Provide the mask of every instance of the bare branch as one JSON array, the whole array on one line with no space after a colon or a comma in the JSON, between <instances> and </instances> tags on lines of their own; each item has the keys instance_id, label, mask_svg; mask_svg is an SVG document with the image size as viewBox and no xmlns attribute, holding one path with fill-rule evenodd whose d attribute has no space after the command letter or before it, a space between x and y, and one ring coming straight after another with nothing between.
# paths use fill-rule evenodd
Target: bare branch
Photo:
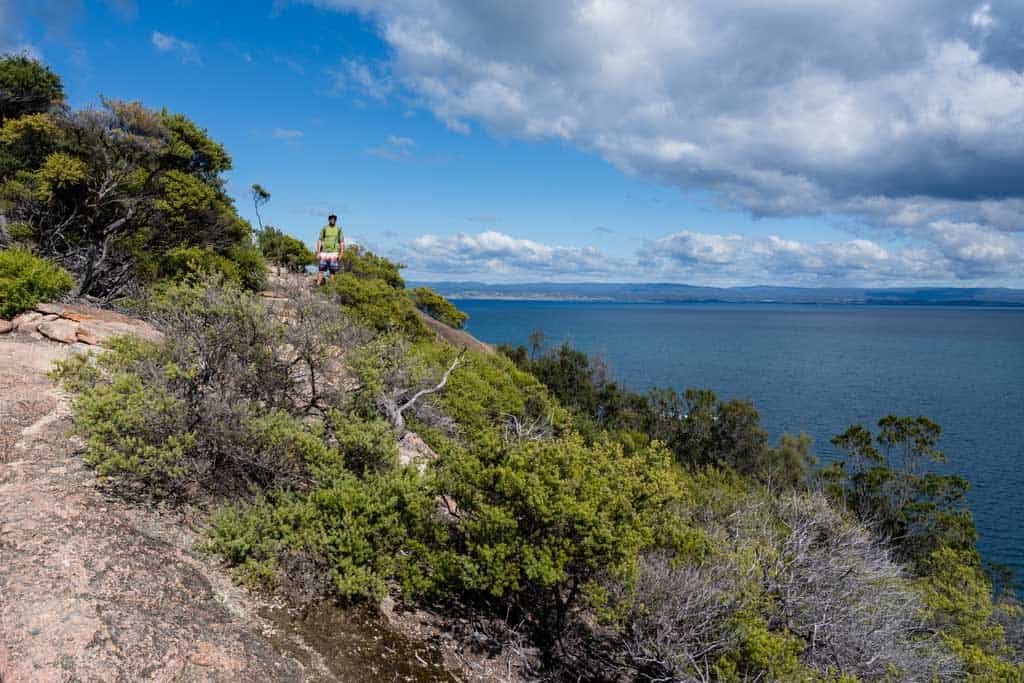
<instances>
[{"instance_id":1,"label":"bare branch","mask_svg":"<svg viewBox=\"0 0 1024 683\"><path fill-rule=\"evenodd\" d=\"M441 391L446 384L451 374L461 363L462 358L465 352L465 348L463 348L443 375L439 383L434 387L421 390L417 393L399 408L399 414L403 413L414 405L423 396Z\"/></svg>"}]
</instances>

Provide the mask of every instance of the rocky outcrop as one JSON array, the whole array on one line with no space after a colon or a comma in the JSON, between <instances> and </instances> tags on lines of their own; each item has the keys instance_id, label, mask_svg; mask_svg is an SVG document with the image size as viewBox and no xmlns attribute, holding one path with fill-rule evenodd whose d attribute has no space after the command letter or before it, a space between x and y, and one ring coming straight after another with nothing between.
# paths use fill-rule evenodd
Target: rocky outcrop
<instances>
[{"instance_id":1,"label":"rocky outcrop","mask_svg":"<svg viewBox=\"0 0 1024 683\"><path fill-rule=\"evenodd\" d=\"M52 320L43 322L38 325L37 330L44 336L52 340L67 344L74 344L77 340L77 324L71 321L57 318Z\"/></svg>"},{"instance_id":2,"label":"rocky outcrop","mask_svg":"<svg viewBox=\"0 0 1024 683\"><path fill-rule=\"evenodd\" d=\"M132 334L148 340L155 341L161 339L161 333L148 323L111 311L83 304L66 304L40 303L34 310L22 314L9 321L0 320L0 334L15 333L36 339L45 338L52 341L70 345L79 344L90 346L102 345L105 341L116 335Z\"/></svg>"},{"instance_id":3,"label":"rocky outcrop","mask_svg":"<svg viewBox=\"0 0 1024 683\"><path fill-rule=\"evenodd\" d=\"M261 633L260 622L245 605L242 595L208 558L194 551L196 536L177 516L136 509L103 493L66 436L71 422L66 400L44 375L55 361L73 352L70 345L48 343L15 335L0 340L0 397L0 520L0 679L4 683L20 681L180 680L195 681L238 680L301 681L307 673L298 661L275 650Z\"/></svg>"},{"instance_id":4,"label":"rocky outcrop","mask_svg":"<svg viewBox=\"0 0 1024 683\"><path fill-rule=\"evenodd\" d=\"M439 457L419 435L411 431L406 431L398 442L399 453L398 457L400 465L404 467L414 466L421 474L425 471L428 464Z\"/></svg>"}]
</instances>

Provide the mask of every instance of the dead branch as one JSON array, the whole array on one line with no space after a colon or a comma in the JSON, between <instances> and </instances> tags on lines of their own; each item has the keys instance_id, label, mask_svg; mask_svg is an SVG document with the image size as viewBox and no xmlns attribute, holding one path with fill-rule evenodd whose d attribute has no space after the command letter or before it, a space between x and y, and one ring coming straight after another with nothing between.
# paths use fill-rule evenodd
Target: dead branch
<instances>
[{"instance_id":1,"label":"dead branch","mask_svg":"<svg viewBox=\"0 0 1024 683\"><path fill-rule=\"evenodd\" d=\"M423 389L417 392L400 406L397 400L382 393L380 403L397 435L401 437L405 431L405 422L404 413L415 405L418 400L428 395L439 392L445 387L452 372L461 364L466 351L464 347L458 354L443 374L440 381L434 386Z\"/></svg>"}]
</instances>

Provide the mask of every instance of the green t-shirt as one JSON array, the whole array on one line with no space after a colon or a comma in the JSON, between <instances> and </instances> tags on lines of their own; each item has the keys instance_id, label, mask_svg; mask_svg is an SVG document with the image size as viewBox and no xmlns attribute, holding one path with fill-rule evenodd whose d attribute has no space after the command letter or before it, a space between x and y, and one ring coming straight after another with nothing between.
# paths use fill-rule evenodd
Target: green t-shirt
<instances>
[{"instance_id":1,"label":"green t-shirt","mask_svg":"<svg viewBox=\"0 0 1024 683\"><path fill-rule=\"evenodd\" d=\"M343 238L343 232L341 227L337 225L331 227L329 224L324 226L321 230L319 239L322 243L322 252L338 252L340 244Z\"/></svg>"}]
</instances>

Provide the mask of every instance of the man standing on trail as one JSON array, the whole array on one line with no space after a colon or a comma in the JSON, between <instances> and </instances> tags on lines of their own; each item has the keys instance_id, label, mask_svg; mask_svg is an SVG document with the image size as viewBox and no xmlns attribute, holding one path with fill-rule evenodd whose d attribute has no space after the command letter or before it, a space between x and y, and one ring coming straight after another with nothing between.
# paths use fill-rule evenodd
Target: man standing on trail
<instances>
[{"instance_id":1,"label":"man standing on trail","mask_svg":"<svg viewBox=\"0 0 1024 683\"><path fill-rule=\"evenodd\" d=\"M338 218L334 213L328 216L328 224L321 229L317 243L318 271L316 285L322 285L326 271L333 275L338 272L340 265L340 259L344 253L345 246L342 228L336 224Z\"/></svg>"}]
</instances>

